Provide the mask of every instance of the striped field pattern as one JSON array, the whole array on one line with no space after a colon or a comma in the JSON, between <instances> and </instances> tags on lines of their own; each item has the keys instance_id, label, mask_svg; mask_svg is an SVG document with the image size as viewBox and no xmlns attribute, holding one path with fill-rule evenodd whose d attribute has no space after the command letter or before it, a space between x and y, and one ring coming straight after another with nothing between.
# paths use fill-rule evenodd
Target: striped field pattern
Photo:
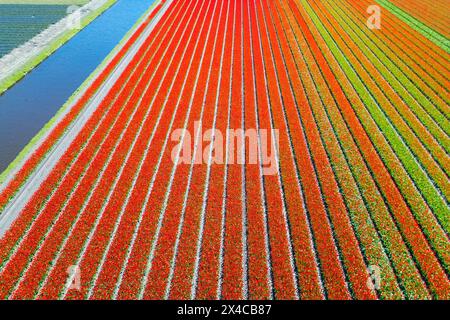
<instances>
[{"instance_id":1,"label":"striped field pattern","mask_svg":"<svg viewBox=\"0 0 450 320\"><path fill-rule=\"evenodd\" d=\"M446 0L379 0L176 0L159 2L67 114L1 190L0 203L2 214L16 217L0 239L0 299L450 299L450 155L450 70L448 44L450 2ZM72 136L73 124L111 76L115 80L82 128ZM263 159L264 132L278 132L278 143L271 144L275 161L274 172L267 174L261 160L254 164L249 159ZM182 155L172 134L180 129L191 134L192 161L178 162ZM256 131L257 148L245 142L233 149L228 130ZM72 139L50 171L42 162L64 139ZM378 4L381 9L381 30L367 27L368 7ZM218 133L223 133L224 161L217 161L217 152L209 142L219 140ZM121 73L117 68L133 47L137 50ZM212 132L207 144L196 129L199 121L203 130ZM36 185L30 177L43 175L42 182ZM34 190L26 197L25 188Z\"/></svg>"}]
</instances>

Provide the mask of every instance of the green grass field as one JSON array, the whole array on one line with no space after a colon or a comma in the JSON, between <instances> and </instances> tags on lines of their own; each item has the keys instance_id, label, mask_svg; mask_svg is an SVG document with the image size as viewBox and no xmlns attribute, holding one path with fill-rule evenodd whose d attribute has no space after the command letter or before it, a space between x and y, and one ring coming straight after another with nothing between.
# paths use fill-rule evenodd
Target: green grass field
<instances>
[{"instance_id":1,"label":"green grass field","mask_svg":"<svg viewBox=\"0 0 450 320\"><path fill-rule=\"evenodd\" d=\"M38 34L67 15L67 5L28 5L6 4L0 4L0 57L8 53L17 47L25 43Z\"/></svg>"}]
</instances>

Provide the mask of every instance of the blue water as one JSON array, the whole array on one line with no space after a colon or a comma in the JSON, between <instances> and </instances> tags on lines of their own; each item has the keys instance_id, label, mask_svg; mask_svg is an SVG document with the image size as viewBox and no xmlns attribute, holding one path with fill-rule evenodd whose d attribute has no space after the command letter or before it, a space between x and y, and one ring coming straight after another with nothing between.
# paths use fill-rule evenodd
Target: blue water
<instances>
[{"instance_id":1,"label":"blue water","mask_svg":"<svg viewBox=\"0 0 450 320\"><path fill-rule=\"evenodd\" d=\"M39 131L55 114L74 92L120 41L143 13L147 10L154 0L119 0L115 4L85 28L15 85L0 96L0 173L4 170Z\"/></svg>"}]
</instances>

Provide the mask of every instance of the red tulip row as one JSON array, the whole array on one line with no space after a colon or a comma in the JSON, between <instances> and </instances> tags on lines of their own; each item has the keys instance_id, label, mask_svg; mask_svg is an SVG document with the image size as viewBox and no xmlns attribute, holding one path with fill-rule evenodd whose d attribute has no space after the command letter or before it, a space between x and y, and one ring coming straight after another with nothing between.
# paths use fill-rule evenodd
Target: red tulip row
<instances>
[{"instance_id":1,"label":"red tulip row","mask_svg":"<svg viewBox=\"0 0 450 320\"><path fill-rule=\"evenodd\" d=\"M295 106L290 92L279 92L279 85L283 75L275 70L271 49L267 42L267 32L264 17L271 14L265 7L263 12L256 2L251 2L248 20L252 27L251 37L256 77L256 88L258 100L258 115L260 128L269 132L275 129L280 130L278 151L270 143L273 142L274 136L269 139L269 148L268 152L278 152L276 160L280 166L276 176L271 175L264 177L264 186L267 202L268 228L270 232L270 242L274 292L276 298L287 299L293 299L300 295L304 298L321 297L317 268L312 250L306 223L300 184L297 177L293 151L292 140L286 117L292 121L296 118L295 114L287 114L282 106L281 93L286 103L291 109ZM311 288L308 283L312 283L316 286ZM304 277L308 278L308 282L303 281ZM267 90L267 98L263 93ZM301 151L303 155L306 151ZM290 216L295 213L295 217Z\"/></svg>"},{"instance_id":2,"label":"red tulip row","mask_svg":"<svg viewBox=\"0 0 450 320\"><path fill-rule=\"evenodd\" d=\"M274 11L273 17L267 17L268 33L272 41L279 41L279 46L273 44L273 55L277 66L285 64L289 79L283 80L284 76L283 72L279 73L281 92L288 89L288 80L293 89L292 93L297 101L299 112L286 110L287 120L292 121L300 116L310 145L311 155L316 161L316 169L322 181L330 180L322 183L322 191L325 202L329 198L334 198L338 206L329 206L329 216L333 226L340 232L335 232L336 241L351 241L350 247L340 245L340 250L343 254L351 259L355 253L355 261L349 261L350 273L355 284L359 283L359 287L353 291L354 295L370 298L375 297L366 286L365 263L364 265L357 244L352 238L353 231L350 227L346 217L341 214L342 203L335 190L347 196L346 203L348 207L346 214L352 218L352 228L355 228L354 215L360 224L366 224L369 220L357 192L350 183L355 183L351 180L347 165L327 119L324 106L328 106L333 104L324 88L325 82L321 77L320 71L308 68L304 61L305 57L310 58L300 50L296 42L299 41L302 45L302 51L307 46L305 41L300 37L289 37L283 32L277 34L271 30L273 25L275 31L289 28L286 18L280 9L266 2L262 2ZM310 290L302 290L302 297L314 297L313 293L317 292L317 283L311 282L312 276L305 276L301 287ZM332 272L328 280L325 276L323 285L326 293L331 298L337 294L332 286ZM297 125L293 122L291 129L294 145L299 138L295 139L296 134L302 127L296 129ZM324 275L330 272L330 265L321 264L320 268ZM286 106L294 105L294 103L288 103L291 94L286 93L282 95L286 102ZM323 257L320 251L328 248L316 242L319 257ZM317 213L313 210L310 211L312 226L314 230L314 217ZM334 172L330 172L327 163L332 163ZM372 238L370 236L370 248L374 247ZM369 227L365 226L367 236L371 235L368 231ZM321 144L326 150L326 155L321 148ZM299 268L305 263L300 260ZM334 174L339 181L334 182ZM294 237L302 233L294 232ZM313 256L305 261L313 261ZM377 247L379 255L382 248ZM315 236L312 241L317 241ZM301 277L305 272L300 272ZM305 176L300 174L301 179ZM303 253L297 256L302 257Z\"/></svg>"},{"instance_id":3,"label":"red tulip row","mask_svg":"<svg viewBox=\"0 0 450 320\"><path fill-rule=\"evenodd\" d=\"M434 43L423 37L421 37L419 32L411 28L403 21L388 10L384 10L383 25L389 28L389 32L397 33L397 39L408 44L404 50L411 48L416 55L422 57L425 63L423 64L428 64L432 67L429 74L438 79L442 79L442 84L448 83L448 74L450 69L446 62L447 60L446 56L442 53L442 49ZM366 0L358 3L358 4L365 5L365 9L360 11L365 12L370 2ZM354 0L351 0L351 4L358 8L358 6Z\"/></svg>"},{"instance_id":4,"label":"red tulip row","mask_svg":"<svg viewBox=\"0 0 450 320\"><path fill-rule=\"evenodd\" d=\"M226 299L242 299L244 287L247 283L244 283L244 264L247 257L243 255L244 239L246 235L243 231L244 226L245 202L243 186L244 175L242 165L237 164L238 157L241 157L243 147L235 143L235 150L229 150L229 162L227 170L226 183L226 187L224 215L224 231L222 262L220 277L219 298ZM232 68L231 98L230 103L230 118L228 128L232 130L243 129L242 107L243 105L242 77L243 73L242 64L242 52L243 48L242 39L242 26L243 16L242 1L235 1L234 32L234 45ZM229 146L232 141L228 141Z\"/></svg>"},{"instance_id":5,"label":"red tulip row","mask_svg":"<svg viewBox=\"0 0 450 320\"><path fill-rule=\"evenodd\" d=\"M210 181L205 181L208 186L208 194L203 201L207 201L204 214L204 222L203 233L198 235L201 239L200 250L195 257L186 258L187 264L179 263L184 260L179 259L176 266L179 276L175 275L172 286L171 297L180 299L189 298L192 288L195 298L201 299L216 299L219 285L222 236L223 212L223 199L226 188L226 165L211 163ZM224 15L222 19L226 19L226 28L224 34L225 47L222 56L223 60L220 69L221 74L217 84L218 87L207 95L213 100L214 90L217 90L218 100L212 104L208 103L211 107L217 103L216 127L222 134L226 131L230 117L230 92L232 84L232 67L236 60L233 56L233 49L236 37L241 35L237 32L233 32L235 24L236 1L228 1L224 10ZM195 259L199 259L197 270L193 270L196 265ZM198 272L197 280L192 272ZM194 240L189 242L196 243L195 247L196 251L197 244ZM238 53L239 48L234 49ZM212 85L216 84L211 80Z\"/></svg>"},{"instance_id":6,"label":"red tulip row","mask_svg":"<svg viewBox=\"0 0 450 320\"><path fill-rule=\"evenodd\" d=\"M89 188L74 187L74 183L82 177L86 180L92 179L86 183L89 187L93 177L98 174L98 167L112 150L112 141L117 140L120 133L125 126L127 117L131 114L132 108L125 108L123 102L127 99L134 84L139 76L139 72L135 72L117 100L114 97L133 68L131 63L129 68L125 71L102 104L99 109L103 108L114 103L107 116L100 125L95 126L95 120L99 121L100 115L97 111L77 138L41 188L29 202L18 220L2 240L5 244L2 248L4 263L7 259L7 265L3 264L3 269L1 275L3 281L17 279L17 272L30 261L24 257L30 255L42 241L46 240L44 236L45 230L53 231L50 224L72 218L77 208L81 206ZM82 149L74 164L60 184L59 180L64 167L69 162L64 162L65 158L76 155L75 150ZM92 143L80 148L86 141L91 130L95 132L91 139ZM39 216L26 225L24 219L37 214L38 212ZM25 229L24 235L16 238L14 233ZM17 250L12 250L14 241L21 241ZM66 212L59 212L63 207L72 210L71 215ZM66 197L74 191L70 199L71 203L66 203ZM85 163L95 156L95 161L89 165ZM59 188L50 196L51 191L57 184ZM139 53L133 58L136 62L141 58ZM63 223L55 226L64 228L69 226ZM141 55L145 52L145 44L140 51ZM141 65L144 67L147 62L144 58ZM5 291L10 290L9 286L3 286ZM8 246L11 248L9 253L5 252ZM45 206L41 210L41 205L45 202ZM99 141L107 143L103 144L98 145ZM52 244L60 244L53 240ZM110 123L114 121L114 128ZM147 54L152 53L148 49ZM104 140L107 136L109 140ZM97 168L94 163L98 163ZM150 42L150 36L147 42Z\"/></svg>"},{"instance_id":7,"label":"red tulip row","mask_svg":"<svg viewBox=\"0 0 450 320\"><path fill-rule=\"evenodd\" d=\"M172 274L167 285L167 297L171 299L190 299L197 266L196 261L199 248L198 239L202 235L200 226L205 216L205 198L211 194L205 190L209 187L208 171L209 161L210 148L203 148L197 146L196 154L202 156L204 161L201 165L196 164L191 169L191 179L184 195L184 219L179 231L178 243L171 267ZM219 19L217 29L215 18L210 37L212 45L207 48L207 55L202 63L209 68L206 88L202 96L202 81L200 81L195 97L201 104L204 100L204 106L202 124L203 132L207 129L221 130L226 127L226 118L219 118L227 113L227 103L223 109L219 109L218 96L222 91L221 80L223 73L224 48L227 45L231 47L231 43L226 44L224 39L228 36L226 28L227 19L229 15L230 1L224 1L216 6L216 11ZM223 97L227 96L228 91L224 90ZM200 145L202 137L200 136L198 141ZM177 200L173 198L172 202Z\"/></svg>"},{"instance_id":8,"label":"red tulip row","mask_svg":"<svg viewBox=\"0 0 450 320\"><path fill-rule=\"evenodd\" d=\"M126 269L123 284L130 284L134 280L131 275L135 272L139 272L139 285L134 288L130 286L121 288L119 298L135 297L135 296L147 299L163 298L173 250L173 244L184 201L182 191L187 185L188 165L181 165L175 166L171 155L174 144L170 143L160 153L159 166L160 170L155 176L153 191L149 197L144 215L144 222L149 219L148 215L155 215L151 230L147 230L144 224L138 232L131 256L135 259L145 261L136 270ZM201 87L195 87L197 77L199 83L203 84L208 73L207 66L208 55L205 51L208 36L211 32L212 17L216 7L214 2L198 3L191 21L193 32L186 35L188 44L181 65L182 72L178 76L177 86L173 87L167 99L167 103L177 105L178 110L172 119L173 123L171 128L164 133L166 142L174 128L184 128L194 137L193 124L201 114L202 101L198 99ZM145 243L145 256L140 251L140 243ZM174 194L175 202L170 201L169 195Z\"/></svg>"},{"instance_id":9,"label":"red tulip row","mask_svg":"<svg viewBox=\"0 0 450 320\"><path fill-rule=\"evenodd\" d=\"M9 265L14 265L14 269L18 270L25 267L26 257L31 257L34 250L40 249L39 253L48 255L49 260L53 251L45 247L47 246L57 247L64 237L89 193L91 188L95 183L98 172L102 170L105 162L109 156L116 148L114 142L123 142L120 139L120 133L126 129L126 125L130 118L133 108L124 108L125 112L121 114L115 126L101 146L93 161L87 165L82 163L78 163L59 187L34 222L31 230L27 232L19 248L9 261ZM12 268L7 268L2 274L2 278L6 278ZM48 261L38 255L36 258L38 264ZM37 280L40 273L36 271L29 274ZM74 177L82 176L81 181L75 181ZM80 162L88 159L80 155ZM87 171L82 175L82 170L87 167ZM26 277L22 283L27 284ZM14 274L12 278L17 278ZM24 212L27 212L27 207ZM70 195L69 199L66 198Z\"/></svg>"},{"instance_id":10,"label":"red tulip row","mask_svg":"<svg viewBox=\"0 0 450 320\"><path fill-rule=\"evenodd\" d=\"M346 195L346 201L349 208L348 214L352 219L369 264L379 266L383 277L381 289L381 297L398 298L402 296L389 260L384 253L384 245L389 251L391 242L396 244L400 254L394 256L395 266L400 266L399 274L407 274L410 279L414 277L421 279L411 262L411 258L408 254L407 249L396 230L395 222L389 217L389 212L378 190L359 150L339 111L338 106L333 97L332 91L327 87L326 81L316 64L315 59L300 31L294 28L294 32L298 35L298 44L296 38L287 38L294 58L295 64L304 84L320 130L329 153L333 160L335 173L340 182L341 192ZM300 87L297 77L292 77L294 87ZM280 15L282 23L288 25L285 17ZM378 238L381 232L383 243ZM286 58L290 56L287 50ZM371 224L375 222L375 227Z\"/></svg>"},{"instance_id":11,"label":"red tulip row","mask_svg":"<svg viewBox=\"0 0 450 320\"><path fill-rule=\"evenodd\" d=\"M272 297L281 298L295 297L292 280L289 276L293 271L285 268L290 262L289 252L282 249L289 249L285 236L285 230L271 230L273 226L270 215L274 214L267 202L271 196L267 192L267 177L262 178L262 163L250 164L251 147L246 143L246 163L245 170L246 204L248 244L248 284L249 298L256 299L267 299ZM260 86L264 81L264 74L256 67L257 51L255 45L258 40L258 28L250 18L249 4L245 2L242 11L243 45L245 49L243 57L244 75L243 79L244 97L244 106L245 128L250 129L259 129L266 130L271 128L265 127L259 104L263 107L267 107L267 94L264 89L260 92ZM286 269L287 287L282 292L276 291L280 273L280 269ZM271 241L275 235L279 243L275 244ZM277 258L286 253L284 262ZM264 150L257 150L259 158ZM260 149L262 141L257 141ZM269 147L269 152L274 151ZM277 294L274 296L274 289Z\"/></svg>"},{"instance_id":12,"label":"red tulip row","mask_svg":"<svg viewBox=\"0 0 450 320\"><path fill-rule=\"evenodd\" d=\"M3 264L8 260L15 251L14 249L24 241L31 241L30 231L34 231L34 236L42 236L43 230L46 230L45 225L57 218L57 214L62 207L66 198L74 189L74 185L88 168L86 164L90 159L98 154L99 149L97 145L85 143L91 137L93 141L100 141L112 130L112 124L117 123L117 117L120 104L116 104L114 108L105 110L110 111L100 126L94 122L99 120L101 114L96 113L89 121L85 128L71 145L68 150L51 173L39 190L32 198L6 235L2 240L2 260ZM21 247L32 251L34 247ZM89 129L95 134L90 135ZM53 191L58 187L57 192Z\"/></svg>"},{"instance_id":13,"label":"red tulip row","mask_svg":"<svg viewBox=\"0 0 450 320\"><path fill-rule=\"evenodd\" d=\"M155 102L155 105L160 105L164 99L164 97L162 97L162 101L160 97L159 101ZM161 68L159 72L159 78L161 78L162 72L165 70ZM166 78L166 80L168 79L170 81L173 79L170 77L174 75L172 73L172 75ZM158 136L155 136L155 140L157 141L161 141L161 139L158 139ZM165 132L163 127L160 132ZM92 278L88 277L87 276L87 281L88 281ZM168 83L167 86L163 86L163 88L167 88L168 87ZM175 39L178 39L176 36ZM169 52L172 52L170 49ZM85 269L84 267L81 269ZM146 98L145 100L147 100ZM82 294L81 296L83 296ZM151 93L151 90L150 91Z\"/></svg>"},{"instance_id":14,"label":"red tulip row","mask_svg":"<svg viewBox=\"0 0 450 320\"><path fill-rule=\"evenodd\" d=\"M182 116L186 110L182 105L176 101L183 82L181 77L186 75L187 65L181 64L179 72L173 75L169 78L166 77L163 82L167 82L166 85L161 86L162 90L157 92L155 98L154 106L164 105L161 124L158 126L154 137L155 143L151 145L151 150L160 150L160 152L150 152L145 161L155 166L159 156L166 153L169 149L161 145L169 138L174 126L178 122L171 123L170 119L173 117ZM121 221L118 230L118 234L114 240L106 260L94 289L92 298L96 299L103 298L110 298L113 293L116 286L120 285L117 281L122 266L127 263L125 255L119 261L116 254L122 250L127 251L128 242L123 241L125 238L129 240L132 235L140 230L135 231L136 215L134 219L127 218ZM174 38L182 44L174 51L176 56L184 49L188 49L182 45L189 42L183 36L179 30L181 36ZM195 35L196 28L189 28L189 24L179 24L185 28L183 32L186 38L189 35ZM123 293L130 295L138 294L139 286ZM170 82L177 84L169 91L170 86ZM186 21L193 16L188 14L185 17ZM162 102L168 95L168 99L166 105ZM187 7L185 12L192 13L192 11ZM142 203L139 203L141 209L136 213L140 213L142 209ZM160 171L153 168L150 172ZM137 250L135 246L129 250ZM124 281L129 280L125 276ZM132 204L135 199L131 199ZM147 215L147 210L143 213ZM141 241L138 236L137 241ZM152 205L158 205L153 202ZM141 281L143 279L136 279ZM112 275L114 276L111 280ZM180 63L180 61L175 62Z\"/></svg>"},{"instance_id":15,"label":"red tulip row","mask_svg":"<svg viewBox=\"0 0 450 320\"><path fill-rule=\"evenodd\" d=\"M305 86L297 71L296 60L292 55L287 40L293 40L292 36L288 39L286 31L286 26L282 26L276 7L264 0L261 5L265 12L259 9L258 16L266 18L260 22L262 26L266 25L266 31L262 30L263 49L267 52L266 68L273 74L277 71L278 87L274 86L269 87L274 97L272 104L275 108L272 113L275 123L279 123L278 128L286 127L287 135L283 133L280 137L280 165L288 211L289 220L292 232L292 241L299 278L300 296L304 299L316 299L323 296L324 285L329 297L347 298L347 293L342 290L342 270L336 260L336 252L332 244L333 240L329 238L329 231L324 223L319 224L318 221L328 221L321 208L312 199L327 198L328 189L318 190L317 181L305 179L308 175L314 176L316 168L310 166L314 155L310 146L306 145L307 138L320 141L315 132L311 132L312 127L301 117L305 117L310 121L308 111L312 103L310 96L305 95ZM331 287L326 277L339 279L340 286ZM324 280L320 279L318 261L319 257ZM263 33L266 32L271 43L270 47ZM312 240L312 234L324 234L328 237L316 236ZM281 96L285 106L282 110L280 103ZM282 151L292 149L290 156ZM322 161L327 162L322 153ZM299 172L295 176L290 172ZM316 242L318 237L323 242ZM317 194L311 193L314 189Z\"/></svg>"},{"instance_id":16,"label":"red tulip row","mask_svg":"<svg viewBox=\"0 0 450 320\"><path fill-rule=\"evenodd\" d=\"M46 240L48 245L41 245L41 255L36 256L37 263L33 265L34 269L29 270L30 277L38 282L40 273L45 270L44 266L50 262L60 244L68 232L68 227L76 224L73 232L78 240L89 234L89 228L85 227L94 225L95 217L101 214L99 229L106 233L109 226L115 222L114 215L118 213L114 206L123 200L127 193L121 192L130 186L125 186L117 193L109 194L114 175L118 175L127 158L134 140L138 138L136 134L147 114L147 107L138 104L153 69L150 65L149 72L144 75L129 100L125 104L125 110L137 110L126 120L122 122L126 125L124 129L117 128L117 132L122 132L116 142L106 141L106 146L114 145L111 150L101 150L100 154L105 156L96 159L90 166L83 180L77 185L75 194L70 200L63 215L53 227L50 235ZM134 152L130 157L121 179L128 172L136 169L138 162ZM26 290L31 287L26 274L22 281ZM91 242L100 247L100 240L95 238ZM103 210L103 205L110 197L107 208ZM96 177L97 172L102 172L101 177ZM81 207L87 201L85 211ZM98 257L99 255L88 255L88 257ZM127 179L126 183L130 184L132 180ZM85 275L87 268L83 268ZM138 140L142 143L145 139ZM90 201L85 200L87 196ZM107 160L106 155L109 155Z\"/></svg>"},{"instance_id":17,"label":"red tulip row","mask_svg":"<svg viewBox=\"0 0 450 320\"><path fill-rule=\"evenodd\" d=\"M417 45L418 37L410 33L414 30L399 30L400 28L397 21L386 12L383 23L386 27L384 33L379 35L381 41L392 48L409 66L413 70L428 84L431 89L444 96L448 102L448 89L449 83L448 79L449 73L444 67L432 49L424 44L421 47ZM450 172L449 164L446 162L442 145L446 145L440 139L436 139L432 136L438 130L429 124L422 123L414 112L396 95L389 95L399 108L400 113L411 128L415 131L418 138L430 152L445 172ZM369 5L369 1L365 3L362 1L352 1L349 5L355 13L355 18L358 22L365 18L360 12ZM390 91L383 89L388 93L394 89L390 88ZM425 129L431 127L432 131ZM371 70L369 74L374 74Z\"/></svg>"},{"instance_id":18,"label":"red tulip row","mask_svg":"<svg viewBox=\"0 0 450 320\"><path fill-rule=\"evenodd\" d=\"M183 254L187 251L194 253L196 248L196 240L188 238L190 233L198 231L198 224L197 217L201 211L203 190L202 189L206 164L186 164L177 166L174 170L173 182L167 196L167 203L164 209L165 214L158 241L158 247L155 252L152 264L152 269L149 275L146 288L145 298L155 299L169 297L173 277L177 277L177 268L182 266L191 269L195 265ZM186 80L185 93L192 98L190 105L191 110L186 123L187 132L191 133L192 145L192 158L203 157L202 135L206 128L212 128L214 112L214 101L207 98L212 97L211 88L217 83L218 69L219 65L212 60L218 61L220 57L219 48L221 47L219 38L224 36L224 29L220 30L219 23L221 18L225 16L223 8L226 2L214 2L208 9L208 13L205 20L197 52L193 59L199 58L199 63L192 63L191 77ZM184 279L188 282L186 287L178 288L189 295L191 286L189 280L193 273L189 273ZM201 120L202 132L196 125ZM192 203L190 195L194 195L195 199ZM198 78L195 76L198 71Z\"/></svg>"},{"instance_id":19,"label":"red tulip row","mask_svg":"<svg viewBox=\"0 0 450 320\"><path fill-rule=\"evenodd\" d=\"M418 37L415 30L411 28L406 28L402 25L402 21L385 9L383 20L384 32L375 35L393 50L397 51L402 58L403 62L408 64L412 70L422 77L425 82L431 84L430 88L442 97L448 101L449 98L445 96L448 84L448 78L445 74L446 72L448 76L448 67L446 68L441 56L438 53L440 48L432 42ZM359 22L365 22L368 17L364 14L370 4L370 0L362 1L349 0L346 4L353 11Z\"/></svg>"},{"instance_id":20,"label":"red tulip row","mask_svg":"<svg viewBox=\"0 0 450 320\"><path fill-rule=\"evenodd\" d=\"M439 225L439 220L443 221L441 211L435 210L436 206L428 204L430 197L423 198L414 186L419 186L424 183L434 183L442 192L442 200L448 197L449 190L445 188L448 178L444 172L448 172L449 166L445 149L445 140L435 139L432 135L432 126L425 126L416 116L415 110L405 103L388 83L358 48L357 43L348 36L344 36L343 43L339 36L334 36L337 42L347 52L349 60L367 84L367 87L371 90L386 114L402 136L403 141L411 148L412 155L428 175L426 180L415 179L411 174L417 171L405 165L406 170L397 170L390 167L390 172L399 185L400 190L410 205L417 221L420 225L431 246L436 253L439 260L448 265L450 258L448 238L445 232L446 228L445 224ZM424 78L428 87L436 89L445 95L443 87L439 87L435 82ZM403 48L392 48L392 52L403 58ZM351 6L345 12L351 13L356 10ZM337 30L338 34L346 33ZM431 97L431 101L439 102ZM381 131L387 129L380 126ZM317 10L325 11L321 7ZM367 71L361 70L363 66ZM376 78L375 82L370 78ZM436 204L438 199L433 200Z\"/></svg>"},{"instance_id":21,"label":"red tulip row","mask_svg":"<svg viewBox=\"0 0 450 320\"><path fill-rule=\"evenodd\" d=\"M336 194L336 186L326 189L318 182L320 165L325 165L328 161L320 147L320 139L315 131L308 112L309 101L303 90L301 83L291 75L291 79L296 85L292 94L288 90L287 74L279 73L281 90L287 93L282 95L285 100L286 111L273 112L278 119L284 112L291 132L292 148L296 155L295 159L300 175L300 181L296 182L303 190L304 203L305 209L301 208L299 203L303 199L296 199L291 196L292 205L299 207L298 215L302 218L303 225L299 224L298 228L303 231L294 233L294 239L302 235L298 240L296 248L300 248L309 242L308 233L312 233L321 273L324 289L329 299L344 299L350 297L348 286L341 259L341 254L338 249L335 231L330 220L330 212L327 201L330 196L339 204L341 200ZM317 284L311 285L309 278L303 278L306 290L304 295L314 297L320 294L320 288ZM289 59L286 42L285 35L280 34L281 43L286 59ZM288 70L294 73L295 67L291 58L287 66ZM285 139L281 133L280 142L280 150L287 152L290 148L282 147L281 143ZM283 173L284 161L287 156L280 155L280 165ZM285 27L281 26L279 21L276 21L275 27L281 32ZM293 214L296 210L289 210L290 221L296 220ZM275 63L280 70L283 62L278 59ZM312 265L310 273L318 270ZM277 50L276 45L272 45L275 54ZM313 261L309 252L309 264ZM297 264L301 266L302 260L297 260ZM310 231L305 230L309 224ZM278 88L272 88L275 93ZM317 279L318 275L311 274ZM296 103L291 99L295 97ZM288 195L289 188L285 191ZM315 140L310 140L313 136Z\"/></svg>"},{"instance_id":22,"label":"red tulip row","mask_svg":"<svg viewBox=\"0 0 450 320\"><path fill-rule=\"evenodd\" d=\"M57 263L49 277L49 283L43 288L42 297L51 298L51 292L64 295L65 271L70 264L79 264L83 271L82 284L83 291L75 293L75 297L82 298L87 294L92 278L96 271L96 267L100 260L106 242L119 212L119 205L127 195L132 180L127 174L134 172L138 165L142 150L142 144L146 141L152 128L152 123L156 118L149 108L148 102L151 97L149 95L156 86L149 83L157 77L155 71L160 63L158 52L166 48L160 45L164 38L168 34L167 29L161 28L152 41L154 45L149 48L149 56L142 59L150 64L146 69L143 64L137 68L137 73L142 75L137 87L126 108L138 104L139 111L131 121L127 129L127 134L123 136L114 156L105 171L102 179L91 197L76 226L63 251L63 257ZM141 135L137 136L137 131L142 129ZM131 151L132 142L136 143ZM144 116L148 121L143 123ZM171 20L176 19L172 14ZM126 154L128 162L124 159ZM148 86L149 90L144 89ZM83 259L81 264L78 262Z\"/></svg>"}]
</instances>

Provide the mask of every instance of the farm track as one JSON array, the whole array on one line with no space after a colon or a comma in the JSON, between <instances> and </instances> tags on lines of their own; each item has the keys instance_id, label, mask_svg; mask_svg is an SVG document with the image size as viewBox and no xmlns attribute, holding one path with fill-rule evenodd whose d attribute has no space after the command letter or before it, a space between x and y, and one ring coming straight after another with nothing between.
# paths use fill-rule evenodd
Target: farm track
<instances>
[{"instance_id":1,"label":"farm track","mask_svg":"<svg viewBox=\"0 0 450 320\"><path fill-rule=\"evenodd\" d=\"M365 10L370 1L334 0L262 0L184 1L163 1L156 6L105 68L46 137L0 193L0 207L6 217L17 217L0 239L0 299L414 299L450 299L449 136L448 54L388 11L382 25L399 27L374 30L367 29ZM51 168L45 168L45 163L63 141L69 144ZM367 284L374 270L382 275L379 288ZM76 276L67 271L75 265L80 271L79 289L71 287ZM90 107L95 107L78 132L75 124ZM432 26L443 29L448 22L443 19ZM425 12L418 18L427 25L429 17ZM406 1L393 1L410 9ZM117 69L126 58L127 66ZM110 88L104 84L115 79Z\"/></svg>"}]
</instances>

